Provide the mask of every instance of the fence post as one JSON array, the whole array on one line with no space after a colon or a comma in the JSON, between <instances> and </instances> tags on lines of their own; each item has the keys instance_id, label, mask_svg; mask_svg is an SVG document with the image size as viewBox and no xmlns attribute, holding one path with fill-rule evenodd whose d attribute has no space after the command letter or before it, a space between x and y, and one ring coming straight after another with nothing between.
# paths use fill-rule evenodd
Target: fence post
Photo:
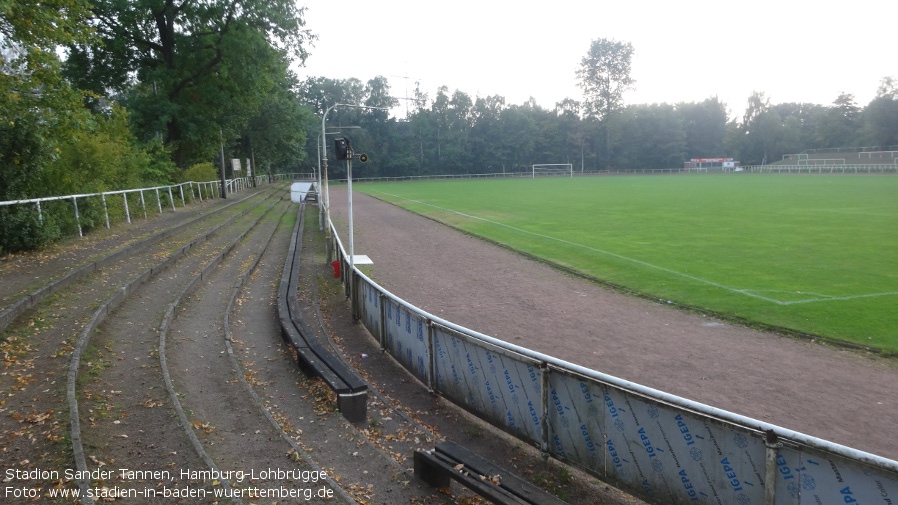
<instances>
[{"instance_id":1,"label":"fence post","mask_svg":"<svg viewBox=\"0 0 898 505\"><path fill-rule=\"evenodd\" d=\"M548 457L549 437L548 422L549 402L550 404L549 391L549 375L550 369L547 363L543 362L538 366L542 370L541 379L542 411L541 428L542 434L540 443L541 443L540 449L544 457Z\"/></svg>"},{"instance_id":2,"label":"fence post","mask_svg":"<svg viewBox=\"0 0 898 505\"><path fill-rule=\"evenodd\" d=\"M162 215L161 199L159 191L159 187L155 188L155 192L157 199L157 204L160 215L161 213Z\"/></svg>"},{"instance_id":3,"label":"fence post","mask_svg":"<svg viewBox=\"0 0 898 505\"><path fill-rule=\"evenodd\" d=\"M359 288L359 282L355 271L349 271L350 281L348 286L350 299L353 322L357 322L360 318L359 313L359 296L358 292Z\"/></svg>"},{"instance_id":4,"label":"fence post","mask_svg":"<svg viewBox=\"0 0 898 505\"><path fill-rule=\"evenodd\" d=\"M170 187L169 185L168 190L172 210L174 213L175 209L175 206L173 197L172 192L171 185Z\"/></svg>"},{"instance_id":5,"label":"fence post","mask_svg":"<svg viewBox=\"0 0 898 505\"><path fill-rule=\"evenodd\" d=\"M385 302L390 303L386 296L381 292L379 290L378 294L380 305L380 338L381 350L382 352L386 351L386 330L387 332L386 315L387 315Z\"/></svg>"},{"instance_id":6,"label":"fence post","mask_svg":"<svg viewBox=\"0 0 898 505\"><path fill-rule=\"evenodd\" d=\"M110 224L108 210L106 201L105 197L105 193L101 193L101 197L105 215L106 225L107 229L110 229Z\"/></svg>"},{"instance_id":7,"label":"fence post","mask_svg":"<svg viewBox=\"0 0 898 505\"><path fill-rule=\"evenodd\" d=\"M782 444L778 442L778 437L774 431L769 429L766 433L766 438L765 443L766 447L765 470L765 499L764 501L765 505L774 505L776 492L776 479L778 471L776 457L778 448L782 447Z\"/></svg>"},{"instance_id":8,"label":"fence post","mask_svg":"<svg viewBox=\"0 0 898 505\"><path fill-rule=\"evenodd\" d=\"M344 289L344 293L346 297L351 297L352 295L349 290L351 284L349 276L353 273L347 271L348 264L343 257L340 257L341 265L341 280L343 284Z\"/></svg>"},{"instance_id":9,"label":"fence post","mask_svg":"<svg viewBox=\"0 0 898 505\"><path fill-rule=\"evenodd\" d=\"M75 215L79 233L79 237L83 237L82 228L81 228L79 212L77 202L77 198L73 196L72 199L74 206Z\"/></svg>"},{"instance_id":10,"label":"fence post","mask_svg":"<svg viewBox=\"0 0 898 505\"><path fill-rule=\"evenodd\" d=\"M429 354L428 373L428 383L429 393L433 394L437 390L436 376L435 372L436 368L435 337L433 327L433 323L430 319L426 319L425 324L427 329L428 349Z\"/></svg>"},{"instance_id":11,"label":"fence post","mask_svg":"<svg viewBox=\"0 0 898 505\"><path fill-rule=\"evenodd\" d=\"M127 192L123 192L122 195L123 195L125 212L126 212L127 223L131 225L131 221L128 202L127 196Z\"/></svg>"},{"instance_id":12,"label":"fence post","mask_svg":"<svg viewBox=\"0 0 898 505\"><path fill-rule=\"evenodd\" d=\"M147 219L147 215L145 202L144 197L143 190L140 190L140 200L145 219Z\"/></svg>"},{"instance_id":13,"label":"fence post","mask_svg":"<svg viewBox=\"0 0 898 505\"><path fill-rule=\"evenodd\" d=\"M39 199L36 203L37 208L39 216L39 222L41 223L43 222L42 217L42 211Z\"/></svg>"}]
</instances>

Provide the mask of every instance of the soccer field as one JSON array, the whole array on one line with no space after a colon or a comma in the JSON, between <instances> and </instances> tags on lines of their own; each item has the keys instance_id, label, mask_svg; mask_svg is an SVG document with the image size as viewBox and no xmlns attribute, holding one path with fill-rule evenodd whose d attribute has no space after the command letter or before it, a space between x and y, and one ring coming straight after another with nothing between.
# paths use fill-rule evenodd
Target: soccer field
<instances>
[{"instance_id":1,"label":"soccer field","mask_svg":"<svg viewBox=\"0 0 898 505\"><path fill-rule=\"evenodd\" d=\"M898 353L898 176L797 176L730 174L716 175L630 176L369 183L356 185L357 190L595 278L658 298L750 321L886 350Z\"/></svg>"}]
</instances>

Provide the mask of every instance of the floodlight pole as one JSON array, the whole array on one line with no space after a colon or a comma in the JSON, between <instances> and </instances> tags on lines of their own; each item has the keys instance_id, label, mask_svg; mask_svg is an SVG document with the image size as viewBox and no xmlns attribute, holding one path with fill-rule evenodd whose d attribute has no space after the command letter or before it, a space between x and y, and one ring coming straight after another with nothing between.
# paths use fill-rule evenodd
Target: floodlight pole
<instances>
[{"instance_id":1,"label":"floodlight pole","mask_svg":"<svg viewBox=\"0 0 898 505\"><path fill-rule=\"evenodd\" d=\"M324 140L321 133L318 134L317 148L318 154L318 159L317 188L319 195L319 231L324 231L323 219L322 215L324 210L321 200L323 199L322 180L322 148L323 144L326 144L326 135L340 133L342 129L355 129L362 128L359 126L341 126L337 131L331 132L324 132ZM325 172L326 170L326 155L325 157Z\"/></svg>"},{"instance_id":2,"label":"floodlight pole","mask_svg":"<svg viewBox=\"0 0 898 505\"><path fill-rule=\"evenodd\" d=\"M350 104L337 103L327 108L322 117L320 137L322 141L322 156L321 158L324 189L324 207L327 227L326 236L330 239L330 225L329 202L329 189L327 175L327 160L326 137L325 131L326 129L326 118L330 111L336 107L347 107L373 109L380 109L382 108Z\"/></svg>"},{"instance_id":3,"label":"floodlight pole","mask_svg":"<svg viewBox=\"0 0 898 505\"><path fill-rule=\"evenodd\" d=\"M316 181L317 179L317 183L319 214L319 231L323 231L323 207L322 198L323 200L322 191L322 180L321 173L322 175L321 150L322 142L321 140L322 134L319 133L316 145L318 160L318 167Z\"/></svg>"},{"instance_id":4,"label":"floodlight pole","mask_svg":"<svg viewBox=\"0 0 898 505\"><path fill-rule=\"evenodd\" d=\"M326 144L325 123L327 115L337 104L326 109L322 117L321 134L318 136L321 141L321 148L322 150L320 160L321 167L319 171L319 177L323 179L324 186L319 186L319 191L321 200L320 205L321 206L320 213L322 209L326 215L325 223L327 227L326 232L326 237L330 240L330 220L328 204L327 177L327 155Z\"/></svg>"},{"instance_id":5,"label":"floodlight pole","mask_svg":"<svg viewBox=\"0 0 898 505\"><path fill-rule=\"evenodd\" d=\"M356 312L354 304L353 287L354 257L353 217L352 198L352 160L353 154L350 147L348 159L346 160L347 180L348 204L348 219L349 261L349 268L348 275L349 295L351 302L351 311L354 320L356 316Z\"/></svg>"},{"instance_id":6,"label":"floodlight pole","mask_svg":"<svg viewBox=\"0 0 898 505\"><path fill-rule=\"evenodd\" d=\"M322 166L325 188L325 210L327 218L327 229L326 236L330 240L330 229L331 223L329 211L329 188L327 185L327 165L325 124L328 113L335 107L345 107L380 110L389 110L389 108L349 104L337 103L327 108L322 117L322 126L321 130L323 159ZM354 302L354 298L352 294L353 284L354 260L353 226L352 215L352 197L351 174L351 154L347 164L349 228L349 269L348 276L349 296L352 302Z\"/></svg>"}]
</instances>

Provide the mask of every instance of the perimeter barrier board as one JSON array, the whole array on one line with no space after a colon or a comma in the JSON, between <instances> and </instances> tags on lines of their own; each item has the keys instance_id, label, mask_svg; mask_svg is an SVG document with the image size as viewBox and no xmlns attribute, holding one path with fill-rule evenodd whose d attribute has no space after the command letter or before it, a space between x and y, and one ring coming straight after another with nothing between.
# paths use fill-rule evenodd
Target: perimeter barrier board
<instances>
[{"instance_id":1,"label":"perimeter barrier board","mask_svg":"<svg viewBox=\"0 0 898 505\"><path fill-rule=\"evenodd\" d=\"M791 504L802 505L839 503L858 504L898 504L898 480L887 472L858 462L811 447L794 444L785 441L776 452L777 480L775 504Z\"/></svg>"},{"instance_id":2,"label":"perimeter barrier board","mask_svg":"<svg viewBox=\"0 0 898 505\"><path fill-rule=\"evenodd\" d=\"M542 390L543 374L538 361L477 340L448 328L434 324L435 367L437 391L495 425L537 446L542 446L543 394Z\"/></svg>"},{"instance_id":3,"label":"perimeter barrier board","mask_svg":"<svg viewBox=\"0 0 898 505\"><path fill-rule=\"evenodd\" d=\"M616 481L646 497L665 503L763 503L766 447L762 439L763 434L703 419L687 411L584 377L553 368L549 377L550 393L554 407L549 409L549 452L558 459L610 480Z\"/></svg>"},{"instance_id":4,"label":"perimeter barrier board","mask_svg":"<svg viewBox=\"0 0 898 505\"><path fill-rule=\"evenodd\" d=\"M384 348L407 369L425 384L429 384L430 353L427 335L428 330L426 319L402 305L390 299L384 299L382 305L387 317L383 317L384 341Z\"/></svg>"},{"instance_id":5,"label":"perimeter barrier board","mask_svg":"<svg viewBox=\"0 0 898 505\"><path fill-rule=\"evenodd\" d=\"M362 302L359 305L359 317L364 323L369 332L380 342L382 342L381 293L376 288L367 282L362 281L358 283L360 285Z\"/></svg>"},{"instance_id":6,"label":"perimeter barrier board","mask_svg":"<svg viewBox=\"0 0 898 505\"><path fill-rule=\"evenodd\" d=\"M614 443L609 447L604 438L606 420L604 416L605 401L603 387L587 378L558 372L553 368L548 375L549 407L547 413L548 443L547 451L557 459L570 463L596 475L606 475L610 464L612 470L618 469L626 478L630 474L622 469L623 465ZM621 477L621 481L627 480Z\"/></svg>"}]
</instances>

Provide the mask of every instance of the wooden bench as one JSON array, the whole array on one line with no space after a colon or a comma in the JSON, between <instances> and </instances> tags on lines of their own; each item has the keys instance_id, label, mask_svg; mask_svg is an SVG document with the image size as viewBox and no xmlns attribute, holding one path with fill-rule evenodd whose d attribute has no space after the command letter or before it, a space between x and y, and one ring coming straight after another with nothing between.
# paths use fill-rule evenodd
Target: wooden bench
<instances>
[{"instance_id":1,"label":"wooden bench","mask_svg":"<svg viewBox=\"0 0 898 505\"><path fill-rule=\"evenodd\" d=\"M485 498L499 504L566 505L566 502L529 483L505 469L450 441L437 443L433 451L416 450L414 454L414 473L423 481L436 488L448 488L453 479Z\"/></svg>"},{"instance_id":2,"label":"wooden bench","mask_svg":"<svg viewBox=\"0 0 898 505\"><path fill-rule=\"evenodd\" d=\"M320 377L337 395L338 409L347 420L353 423L360 423L366 421L367 411L367 384L360 376L356 370L339 359L329 347L323 343L307 328L302 320L297 300L297 286L301 252L302 226L305 205L302 205L294 231L281 279L278 296L278 316L283 338L296 353L297 363L306 375Z\"/></svg>"},{"instance_id":3,"label":"wooden bench","mask_svg":"<svg viewBox=\"0 0 898 505\"><path fill-rule=\"evenodd\" d=\"M320 343L316 338L301 330L302 325L288 317L280 317L282 333L284 338L296 353L297 364L306 375L320 377L337 396L337 406L342 415L349 421L353 423L360 423L365 421L367 416L367 385L354 369L346 365Z\"/></svg>"}]
</instances>

